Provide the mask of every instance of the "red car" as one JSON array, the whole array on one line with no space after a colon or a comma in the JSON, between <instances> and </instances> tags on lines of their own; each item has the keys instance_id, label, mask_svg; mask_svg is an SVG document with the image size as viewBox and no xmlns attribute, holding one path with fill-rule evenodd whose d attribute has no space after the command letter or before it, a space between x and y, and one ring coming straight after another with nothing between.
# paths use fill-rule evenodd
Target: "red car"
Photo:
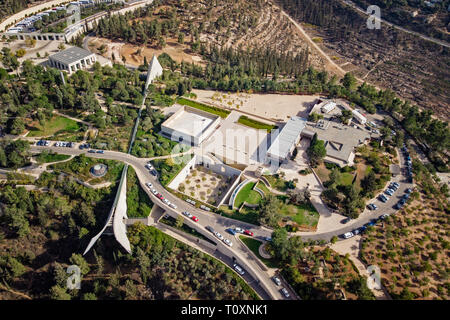
<instances>
[{"instance_id":1,"label":"red car","mask_svg":"<svg viewBox=\"0 0 450 320\"><path fill-rule=\"evenodd\" d=\"M193 221L198 222L199 220L196 216L192 216L192 218L191 218Z\"/></svg>"},{"instance_id":2,"label":"red car","mask_svg":"<svg viewBox=\"0 0 450 320\"><path fill-rule=\"evenodd\" d=\"M255 234L249 230L244 230L244 234L251 236L252 236Z\"/></svg>"},{"instance_id":3,"label":"red car","mask_svg":"<svg viewBox=\"0 0 450 320\"><path fill-rule=\"evenodd\" d=\"M164 198L159 192L156 196L158 199L163 200Z\"/></svg>"}]
</instances>

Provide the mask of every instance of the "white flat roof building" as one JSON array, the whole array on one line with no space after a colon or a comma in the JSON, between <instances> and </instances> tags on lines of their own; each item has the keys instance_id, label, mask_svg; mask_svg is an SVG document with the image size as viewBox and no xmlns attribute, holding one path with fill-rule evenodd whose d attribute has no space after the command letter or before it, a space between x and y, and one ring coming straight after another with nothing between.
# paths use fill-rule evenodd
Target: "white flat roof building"
<instances>
[{"instance_id":1,"label":"white flat roof building","mask_svg":"<svg viewBox=\"0 0 450 320\"><path fill-rule=\"evenodd\" d=\"M326 103L321 107L321 111L324 113L328 113L332 111L336 107L336 103L331 101L330 101Z\"/></svg>"},{"instance_id":2,"label":"white flat roof building","mask_svg":"<svg viewBox=\"0 0 450 320\"><path fill-rule=\"evenodd\" d=\"M161 126L162 133L167 136L172 140L178 142L183 142L187 144L198 146L201 142L213 132L220 122L220 117L198 109L186 106L183 106L164 122Z\"/></svg>"},{"instance_id":3,"label":"white flat roof building","mask_svg":"<svg viewBox=\"0 0 450 320\"><path fill-rule=\"evenodd\" d=\"M281 163L287 160L290 156L296 145L299 141L301 136L301 133L306 126L307 120L304 118L294 116L291 117L268 149L266 157L268 162L276 162Z\"/></svg>"},{"instance_id":4,"label":"white flat roof building","mask_svg":"<svg viewBox=\"0 0 450 320\"><path fill-rule=\"evenodd\" d=\"M358 110L353 110L352 113L353 116L359 123L364 124L367 122L367 118L361 114Z\"/></svg>"},{"instance_id":5,"label":"white flat roof building","mask_svg":"<svg viewBox=\"0 0 450 320\"><path fill-rule=\"evenodd\" d=\"M87 50L77 47L73 47L62 51L50 56L48 61L50 66L54 67L58 69L66 71L70 74L77 71L81 69L85 69L94 64L97 60L95 54Z\"/></svg>"}]
</instances>

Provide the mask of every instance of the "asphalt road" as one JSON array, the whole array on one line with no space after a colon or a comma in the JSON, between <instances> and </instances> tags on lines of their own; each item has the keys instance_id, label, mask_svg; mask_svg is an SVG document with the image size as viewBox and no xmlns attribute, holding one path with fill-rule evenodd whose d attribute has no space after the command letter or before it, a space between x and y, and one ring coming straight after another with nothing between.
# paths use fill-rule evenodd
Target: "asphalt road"
<instances>
[{"instance_id":1,"label":"asphalt road","mask_svg":"<svg viewBox=\"0 0 450 320\"><path fill-rule=\"evenodd\" d=\"M272 233L271 229L260 226L256 226L199 209L191 205L168 192L160 183L157 177L153 176L145 167L148 159L137 158L125 153L105 150L103 154L89 153L85 150L78 150L78 143L74 148L56 147L52 145L47 147L37 146L31 146L31 152L40 152L46 148L62 154L77 155L84 154L90 157L114 160L126 163L134 168L142 187L154 203L163 208L166 212L175 217L184 211L188 211L200 219L197 223L185 217L185 223L207 237L215 241L218 249L228 259L222 260L230 266L229 259L235 258L240 265L256 279L272 299L284 299L278 288L263 268L260 261L236 238L224 231L228 228L238 227L251 230L254 234L254 238L261 240L266 237L270 237ZM378 200L374 201L379 208L377 210L362 214L361 217L339 228L329 232L304 235L298 234L305 240L323 240L328 241L334 236L339 236L360 227L383 214L393 214L397 211L393 207L404 193L407 188L413 188L412 184L406 182L406 176L399 175L391 180L400 182L400 187L392 197L384 204ZM145 183L150 181L158 192L178 207L175 211L152 194ZM233 242L233 246L230 248L204 228L208 225ZM400 152L400 163L403 168L405 160Z\"/></svg>"}]
</instances>

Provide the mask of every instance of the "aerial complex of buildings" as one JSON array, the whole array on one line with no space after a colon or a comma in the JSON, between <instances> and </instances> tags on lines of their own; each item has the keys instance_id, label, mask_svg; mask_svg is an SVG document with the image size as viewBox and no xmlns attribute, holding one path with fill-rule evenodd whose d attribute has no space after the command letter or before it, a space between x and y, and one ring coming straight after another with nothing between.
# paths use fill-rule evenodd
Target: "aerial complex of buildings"
<instances>
[{"instance_id":1,"label":"aerial complex of buildings","mask_svg":"<svg viewBox=\"0 0 450 320\"><path fill-rule=\"evenodd\" d=\"M97 60L97 58L95 54L87 50L77 47L71 47L50 56L48 60L48 65L63 71L66 71L70 74L77 71L77 70L86 69L92 66Z\"/></svg>"}]
</instances>

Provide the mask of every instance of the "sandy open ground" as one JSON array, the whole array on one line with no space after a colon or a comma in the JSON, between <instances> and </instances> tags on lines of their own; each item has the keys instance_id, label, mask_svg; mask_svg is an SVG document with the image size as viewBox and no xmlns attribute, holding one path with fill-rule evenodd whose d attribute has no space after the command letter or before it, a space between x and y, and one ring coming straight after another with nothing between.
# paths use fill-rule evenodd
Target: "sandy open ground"
<instances>
[{"instance_id":1,"label":"sandy open ground","mask_svg":"<svg viewBox=\"0 0 450 320\"><path fill-rule=\"evenodd\" d=\"M318 95L293 95L271 94L258 94L236 93L230 93L207 90L198 90L194 89L193 91L197 96L197 101L215 105L219 107L237 109L242 112L249 113L276 122L280 121L285 122L290 116L296 116L307 117L309 111L319 97Z\"/></svg>"}]
</instances>

